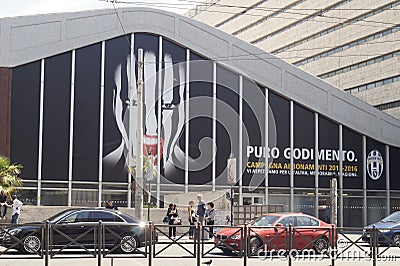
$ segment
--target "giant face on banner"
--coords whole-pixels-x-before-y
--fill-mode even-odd
[[[153,154],[154,161],[157,154],[157,136],[160,135],[160,168],[161,182],[183,184],[187,159],[190,184],[204,185],[212,182],[212,165],[214,160],[216,165],[216,184],[227,185],[226,173],[227,161],[230,152],[239,156],[239,126],[242,126],[242,140],[244,148],[242,165],[244,184],[258,187],[265,179],[263,158],[256,152],[252,155],[247,155],[249,148],[265,150],[264,138],[265,124],[265,90],[249,80],[243,78],[243,123],[240,122],[239,111],[239,76],[221,68],[216,69],[217,88],[215,96],[213,92],[214,66],[212,62],[194,53],[190,53],[190,68],[186,66],[186,50],[163,38],[162,47],[162,55],[160,59],[157,36],[145,34],[135,34],[134,49],[142,48],[144,52],[144,152]],[[113,94],[112,103],[114,120],[106,130],[114,129],[119,145],[105,155],[103,161],[110,162],[117,171],[114,175],[124,177],[124,170],[117,159],[127,155],[128,138],[132,138],[132,143],[136,144],[136,136],[128,131],[136,132],[137,125],[133,118],[129,121],[129,114],[123,104],[130,97],[126,87],[129,83],[130,61],[129,55],[125,55],[124,49],[120,48],[118,52],[121,56],[118,63],[114,68],[113,85]],[[136,68],[132,80],[132,100],[136,98]],[[217,138],[213,141],[213,115],[217,115],[215,123]],[[185,147],[186,129],[185,123],[189,123],[188,142],[189,146]],[[132,118],[136,117],[137,110],[134,105]],[[248,160],[258,167],[248,167]],[[229,98],[219,98],[226,92]],[[125,117],[121,123],[119,116]],[[214,114],[214,101],[217,110]],[[157,111],[161,102],[161,111]],[[133,155],[136,148],[133,144]],[[216,157],[215,153],[222,155]]]
[[[115,39],[110,45],[110,73],[106,78],[111,89],[106,88],[105,101],[105,130],[109,135],[105,136],[104,147],[105,151],[103,159],[104,175],[114,177],[109,181],[125,180],[127,175],[127,165],[135,165],[136,161],[137,125],[136,119],[137,115],[137,70],[136,53],[139,48],[143,49],[144,56],[143,77],[144,82],[143,89],[143,123],[144,133],[143,140],[144,144],[143,151],[145,157],[151,153],[154,165],[157,161],[158,137],[160,135],[160,157],[161,177],[167,177],[160,180],[164,183],[183,183],[185,162],[184,129],[185,111],[184,107],[186,78],[185,64],[180,62],[185,62],[185,49],[163,39],[163,53],[159,61],[159,38],[155,35],[145,34],[135,34],[134,43],[134,58],[130,58],[129,47],[126,38]],[[126,106],[133,101],[131,113]],[[134,158],[129,158],[128,152],[130,147]],[[158,117],[159,103],[161,107],[161,117]],[[135,69],[131,70],[131,60],[133,61]],[[107,150],[106,146],[113,146]],[[130,83],[132,88],[127,89]]]

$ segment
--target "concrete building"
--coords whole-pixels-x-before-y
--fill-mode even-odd
[[[283,204],[286,211],[299,211],[325,217],[330,203],[329,180],[337,176],[339,183],[339,220],[341,225],[358,226],[372,222],[397,209],[400,201],[400,185],[398,163],[400,159],[400,122],[391,116],[340,90],[328,83],[231,35],[192,19],[165,11],[143,8],[129,8],[8,18],[0,19],[0,153],[23,165],[24,185],[20,194],[24,203],[34,205],[99,206],[111,198],[121,207],[132,206],[134,177],[126,169],[134,164],[137,156],[134,145],[137,131],[137,52],[140,47],[144,52],[144,156],[151,155],[155,164],[151,189],[154,202],[162,206],[165,194],[225,190],[234,187],[238,204]]]
[[[228,33],[284,60],[365,101],[375,107],[395,117],[400,120],[400,21],[400,1],[386,0],[382,1],[366,0],[332,0],[326,1],[300,0],[211,0],[189,12],[188,16]]]

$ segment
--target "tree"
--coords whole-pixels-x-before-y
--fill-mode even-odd
[[[21,170],[23,166],[18,164],[12,164],[8,158],[1,156],[0,157],[0,190],[4,191],[4,193],[10,197],[11,197],[11,193],[18,191],[19,189],[22,185],[22,179],[20,178]]]
[[[152,162],[149,156],[144,156],[143,159],[143,173],[144,177],[147,177],[148,173],[149,175],[150,163],[155,163],[154,162],[155,158],[152,157]],[[128,167],[128,171],[132,174],[133,177],[136,177],[136,155],[133,155],[133,165],[130,167]],[[152,172],[153,170],[153,177],[156,176],[156,167],[153,167]]]

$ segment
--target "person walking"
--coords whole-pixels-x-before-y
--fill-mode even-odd
[[[196,213],[194,209],[194,201],[192,200],[189,201],[188,214],[188,220],[190,225],[189,234],[189,239],[194,239],[194,233],[195,229],[194,225],[197,220],[196,217]]]
[[[115,204],[114,206],[114,202],[111,200],[109,200],[108,202],[107,200],[106,207],[108,209],[118,210],[118,208]]]
[[[7,196],[4,192],[3,189],[0,193],[0,200],[1,208],[0,206],[1,210],[0,219],[6,219],[6,216],[5,218],[7,211],[8,207],[7,202]]]
[[[207,226],[208,224],[209,228],[209,237],[210,239],[214,237],[213,230],[214,223],[215,219],[215,215],[214,204],[213,202],[208,202],[207,205],[207,209],[205,213],[205,221]]]
[[[198,220],[202,226],[204,222],[205,211],[206,209],[205,202],[204,202],[202,194],[198,194],[197,197],[198,203],[197,207],[197,211],[196,213],[198,217]]]
[[[12,206],[13,209],[12,214],[11,224],[17,224],[19,220],[20,212],[21,208],[23,204],[17,197],[16,195],[13,195],[13,199]]]
[[[171,203],[170,205],[169,203],[169,207],[167,211],[167,215],[169,218],[168,224],[170,225],[169,228],[169,237],[172,238],[176,238],[176,227],[172,225],[176,225],[175,220],[178,219],[178,213],[176,207],[176,205]]]

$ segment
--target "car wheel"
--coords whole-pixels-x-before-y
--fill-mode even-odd
[[[395,233],[392,237],[392,242],[393,244],[391,245],[398,247],[400,247],[400,235],[399,233]]]
[[[329,247],[329,242],[327,238],[325,237],[319,237],[314,243],[314,250],[318,253],[320,254],[327,251]]]
[[[123,235],[120,241],[120,250],[124,253],[131,253],[135,251],[139,246],[138,241],[135,236],[129,235],[125,235],[124,237]]]
[[[40,251],[41,247],[41,240],[39,236],[35,235],[29,235],[24,238],[22,244],[22,251],[25,253],[32,254],[36,254]]]
[[[257,238],[258,237],[254,237],[250,239],[248,250],[249,254],[250,254],[254,255],[260,248],[261,246],[262,248],[262,243],[261,239]]]

